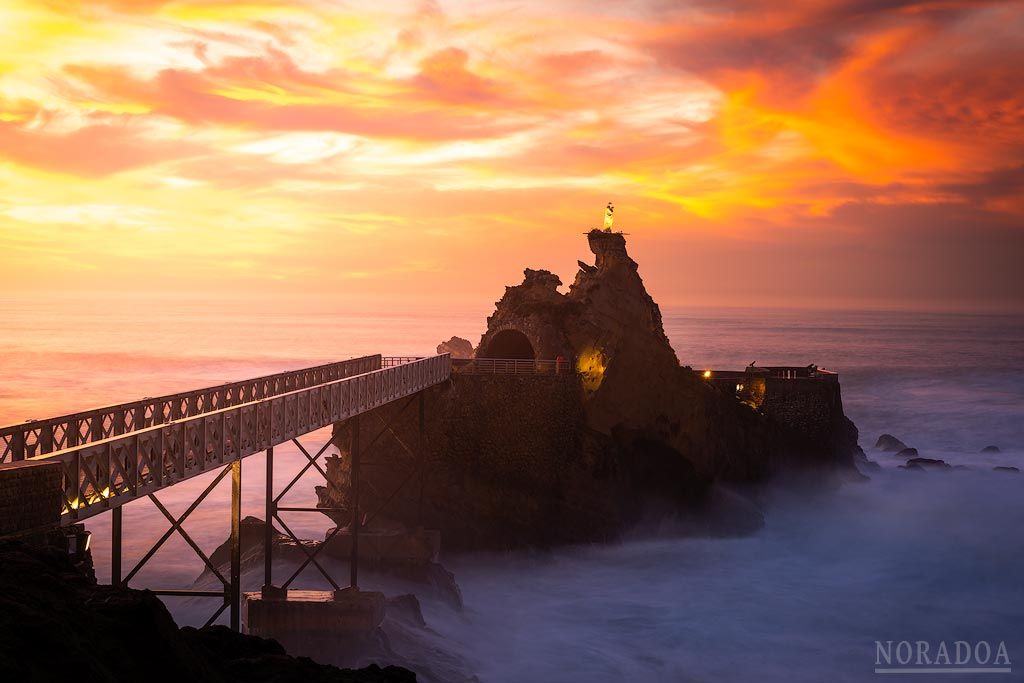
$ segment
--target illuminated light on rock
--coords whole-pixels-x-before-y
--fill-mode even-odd
[[[740,392],[738,392],[738,398],[745,404],[756,410],[759,409],[764,402],[766,394],[766,380],[762,377],[749,377],[744,383]]]
[[[601,385],[607,366],[607,361],[602,352],[596,349],[588,349],[578,355],[576,365],[577,372],[579,373],[584,390],[589,393],[596,391]]]
[[[703,378],[706,379],[710,379],[712,376],[712,371],[710,370],[705,370],[703,373]]]

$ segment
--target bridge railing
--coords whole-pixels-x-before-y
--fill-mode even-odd
[[[392,367],[423,359],[423,356],[386,356],[382,358],[382,363],[381,367],[387,368],[388,367]]]
[[[35,420],[0,428],[0,463],[22,460],[90,443],[182,419],[372,371],[382,368],[382,356],[372,355],[200,389],[104,407],[43,420]]]
[[[438,384],[450,376],[451,358],[446,354],[425,358],[263,398],[111,437],[35,458],[40,461],[61,463],[63,471],[62,522],[66,523],[89,517],[184,480],[218,468],[231,461],[245,457]]]
[[[540,374],[573,376],[572,364],[567,360],[509,359],[501,359],[481,358],[479,359],[452,359],[453,371],[462,374],[525,374],[531,375]]]

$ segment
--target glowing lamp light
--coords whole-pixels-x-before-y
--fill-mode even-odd
[[[712,371],[710,370],[705,370],[703,373],[703,378],[706,379],[710,379],[712,376]]]

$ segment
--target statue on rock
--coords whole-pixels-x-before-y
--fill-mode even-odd
[[[614,219],[614,208],[613,204],[610,200],[605,208],[603,226],[605,232],[612,232],[612,230]]]

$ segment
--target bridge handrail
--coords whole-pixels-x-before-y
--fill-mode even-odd
[[[371,355],[209,387],[123,403],[41,420],[33,420],[0,428],[0,463],[23,460],[177,420],[264,398],[382,368],[381,355]]]
[[[383,356],[381,367],[385,368],[392,367],[403,364],[423,359],[425,356]]]
[[[472,374],[540,374],[573,376],[572,365],[569,360],[515,359],[473,358],[475,359],[453,359],[453,368],[457,373]]]
[[[245,457],[438,384],[450,376],[451,360],[447,353],[387,368],[379,369],[157,425],[31,458],[35,461],[61,463],[63,477],[61,523],[83,519]]]

